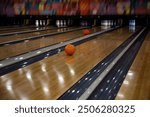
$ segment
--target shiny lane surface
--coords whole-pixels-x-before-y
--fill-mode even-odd
[[[35,25],[11,25],[13,26],[9,25],[7,26],[0,26],[0,27],[5,29],[6,27],[6,29],[9,28],[22,27],[20,28],[31,27],[35,27]]]
[[[93,40],[89,41],[78,46],[76,46],[76,53],[72,56],[68,56],[63,52],[60,53],[32,64],[23,68],[10,73],[0,77],[0,82],[1,82],[0,86],[1,92],[0,99],[56,99],[61,95],[68,89],[77,81],[100,61],[105,57],[124,41],[128,38],[131,33],[127,28],[122,28],[99,36]]]
[[[116,100],[150,100],[150,32],[149,32],[145,39],[144,44],[143,42],[142,46],[139,51],[125,79],[122,86],[121,87],[117,95]]]
[[[58,32],[59,30],[57,28],[55,29],[52,28],[52,30],[47,30],[35,32],[32,32],[23,34],[19,34],[15,35],[17,34],[9,36],[4,36],[0,37],[0,43],[5,42],[11,41],[18,40],[25,38],[28,38],[29,37],[42,35],[50,33]],[[72,29],[76,27],[69,27],[71,28],[67,28],[67,29]],[[66,28],[62,28],[62,29],[66,29]]]
[[[5,30],[9,29],[7,30],[11,29],[15,29],[17,27],[23,28],[30,27],[37,27],[34,25],[30,25],[26,26],[28,25],[24,26],[14,25],[12,26],[0,26],[0,30]]]
[[[79,31],[75,31],[62,34],[43,38],[36,40],[31,40],[27,42],[25,42],[9,45],[0,47],[0,60],[2,60],[2,59],[18,55],[24,53],[34,50],[51,45],[62,42],[76,38],[83,36],[82,30],[77,30]],[[100,31],[101,29],[100,27],[96,27],[91,29],[91,33],[93,32]],[[60,30],[59,28],[58,30]]]
[[[16,27],[18,26],[14,27],[6,28],[0,27],[0,34],[7,33],[18,32],[22,31],[35,30],[38,28],[40,29],[45,27],[38,27],[31,25],[33,26],[28,26]]]

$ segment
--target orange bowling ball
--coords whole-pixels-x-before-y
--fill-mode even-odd
[[[88,29],[84,29],[83,32],[84,35],[86,35],[90,34],[90,30]]]
[[[70,56],[71,56],[75,53],[75,49],[76,50],[74,45],[70,44],[69,44],[65,46],[65,53]]]

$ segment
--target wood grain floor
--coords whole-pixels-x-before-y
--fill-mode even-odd
[[[52,36],[47,37],[36,40],[31,40],[27,42],[23,42],[11,45],[3,46],[0,47],[0,60],[2,60],[2,59],[18,55],[24,53],[38,49],[44,47],[58,43],[62,42],[76,38],[83,36],[82,30],[78,30],[80,31],[75,31],[62,34],[58,35]],[[96,28],[91,29],[91,33],[98,31],[101,31],[101,28],[100,27],[96,27]],[[57,29],[60,30],[62,29]]]
[[[58,32],[58,30],[59,29],[55,28],[51,30],[46,30],[42,31],[34,32],[22,34],[13,35],[9,36],[4,36],[0,37],[0,43],[5,42],[17,40],[21,40],[20,39],[29,37],[42,35],[51,33]],[[69,27],[71,28],[68,28],[69,29],[73,29],[73,27]],[[62,28],[62,29],[66,29],[67,28]]]
[[[72,56],[68,56],[63,52],[60,53],[25,67],[5,75],[0,77],[0,99],[44,99],[56,99],[61,95],[68,89],[77,81],[80,79],[100,61],[104,58],[110,53],[124,41],[128,38],[131,33],[127,28],[122,28],[117,30],[116,30],[99,36],[93,40],[89,41],[78,46],[76,46],[76,53]]]
[[[0,34],[13,32],[17,32],[31,30],[36,30],[36,27],[32,25],[33,26],[27,26],[17,27],[19,26],[13,27],[0,27]]]
[[[119,93],[117,95],[116,100],[150,100],[150,32],[149,32],[144,42],[141,47],[139,52],[134,61],[123,83],[123,84],[120,89]]]

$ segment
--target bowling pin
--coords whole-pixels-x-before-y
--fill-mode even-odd
[[[39,24],[39,23],[37,19],[35,23],[38,28]]]
[[[44,19],[43,22],[44,27],[46,24],[44,23],[46,23]]]
[[[60,28],[61,26],[60,19],[59,21],[58,19],[59,25]]]
[[[66,27],[66,20],[64,20],[64,27]]]
[[[42,26],[42,20],[40,20],[40,26]]]
[[[59,20],[56,20],[56,26],[59,27]]]
[[[49,25],[50,21],[48,20],[47,19],[47,24],[45,25]]]

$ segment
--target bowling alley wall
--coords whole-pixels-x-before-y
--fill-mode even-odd
[[[150,0],[0,0],[0,14],[3,15],[11,16],[18,15],[47,15],[64,16],[83,15],[123,15],[142,14],[150,14]]]

